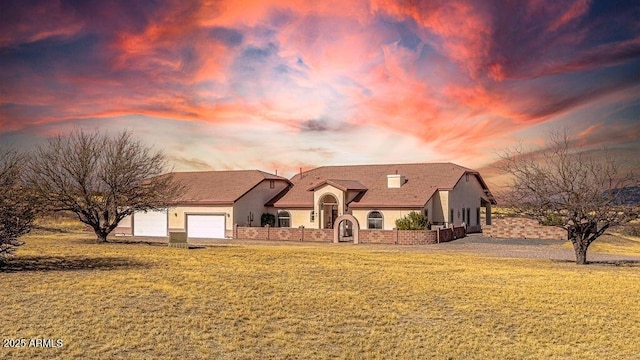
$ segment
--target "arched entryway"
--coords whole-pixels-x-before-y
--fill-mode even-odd
[[[331,194],[326,194],[320,198],[319,208],[320,220],[319,218],[321,229],[333,229],[335,221],[338,217],[338,207],[339,203],[335,196]]]
[[[341,238],[345,235],[351,235],[352,240],[354,244],[359,244],[359,231],[360,227],[358,222],[356,218],[349,214],[345,214],[336,218],[334,225],[334,236],[333,243],[339,243]],[[344,227],[340,225],[344,223]],[[347,233],[347,229],[350,231]]]

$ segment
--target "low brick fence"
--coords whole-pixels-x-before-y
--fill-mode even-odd
[[[494,218],[491,225],[485,225],[483,228],[483,234],[488,237],[501,238],[528,239],[559,240],[568,240],[568,234],[565,229],[558,227],[541,225],[535,220],[524,218],[508,218],[496,219]]]
[[[359,242],[365,244],[388,244],[411,245],[418,245],[433,244],[437,243],[437,231],[425,230],[399,230],[395,229],[391,230],[368,230],[360,230],[359,235]]]
[[[465,237],[466,233],[464,227],[453,228],[455,229],[448,228],[437,230],[369,230],[365,229],[359,231],[359,243],[370,244],[425,245],[451,241],[455,239]],[[333,242],[334,229],[291,228],[265,227],[244,227],[236,226],[234,230],[234,238],[238,239],[278,241],[321,242]]]
[[[245,227],[235,226],[234,237],[236,239],[263,240],[284,241],[296,241],[319,242],[333,242],[333,229],[311,229],[302,227],[298,228],[261,227]]]

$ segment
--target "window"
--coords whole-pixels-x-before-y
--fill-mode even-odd
[[[470,225],[471,221],[470,214],[470,210],[472,209],[468,208],[466,210],[466,219],[467,217],[466,224],[469,225]]]
[[[480,225],[480,208],[478,208],[480,207],[476,208],[476,225]]]
[[[465,222],[466,222],[465,211],[464,207],[462,213],[462,221]]]
[[[454,221],[454,209],[452,209],[450,210],[450,214],[449,223],[451,223],[451,225]]]
[[[383,219],[382,214],[378,211],[371,211],[368,215],[368,229],[383,229]]]
[[[315,213],[316,212],[312,211],[310,213],[310,222],[312,222],[312,224],[315,220]]]
[[[275,187],[275,182],[274,180],[270,180],[270,189],[274,189]]]
[[[278,214],[278,227],[290,227],[290,216],[289,212],[285,211],[279,211]]]

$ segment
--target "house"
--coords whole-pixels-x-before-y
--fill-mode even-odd
[[[478,172],[452,163],[422,163],[415,164],[358,165],[348,166],[325,166],[299,173],[289,180],[285,178],[260,171],[219,171],[175,173],[175,180],[187,186],[188,190],[171,208],[157,212],[137,213],[122,222],[116,233],[144,236],[167,236],[169,231],[186,232],[188,238],[233,238],[234,226],[249,227],[261,226],[261,217],[265,212],[276,216],[276,228],[333,229],[339,225],[341,234],[348,236],[354,227],[365,230],[393,230],[395,221],[414,211],[423,213],[432,225],[443,227],[464,226],[471,231],[480,231],[480,208],[486,207],[486,223],[491,224],[491,205],[495,203],[495,199]]]
[[[495,203],[495,199],[478,172],[452,163],[423,163],[415,164],[358,165],[350,166],[326,166],[299,173],[291,179],[292,187],[286,192],[268,204],[273,207],[280,227],[333,228],[337,218],[345,214],[353,216],[361,229],[377,229],[390,230],[395,227],[395,221],[413,211],[424,213],[431,224],[447,227],[464,225],[480,231],[480,218],[481,206],[487,209],[487,223],[491,221],[491,205]]]
[[[181,198],[177,199],[172,207],[159,211],[139,212],[121,222],[114,233],[138,236],[152,236],[167,237],[169,232],[186,232],[188,238],[232,238],[234,224],[245,226],[260,226],[260,216],[269,210],[264,206],[277,195],[290,187],[291,183],[286,178],[255,170],[238,171],[174,172],[174,180],[186,186],[186,192]]]

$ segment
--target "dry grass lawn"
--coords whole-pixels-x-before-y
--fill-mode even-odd
[[[640,266],[577,266],[571,263],[526,259],[504,259],[468,254],[448,254],[386,246],[263,244],[220,246],[187,250],[141,244],[94,244],[91,235],[75,234],[34,234],[25,238],[27,244],[19,249],[11,267],[0,272],[2,303],[0,310],[0,333],[3,339],[62,339],[62,348],[0,348],[1,359],[119,359],[329,359],[421,359],[428,358],[457,359],[638,359],[640,352]],[[640,243],[626,244],[632,253],[637,253]]]

